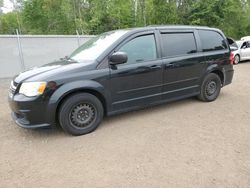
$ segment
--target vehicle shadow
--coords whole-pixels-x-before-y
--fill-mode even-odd
[[[163,111],[163,110],[167,112],[167,111],[171,111],[172,109],[176,109],[181,108],[186,105],[191,105],[195,102],[196,103],[201,103],[196,97],[192,97],[190,98],[184,99],[177,101],[169,102],[157,105],[150,106],[140,109],[123,113],[122,113],[108,117],[105,117],[102,124],[101,123],[100,128],[108,126],[110,126],[114,123],[119,123],[121,120],[132,119],[136,117],[141,118],[143,118],[148,115],[156,114]]]
[[[194,103],[194,102],[201,103],[194,96],[193,98],[183,99],[183,100],[171,102],[153,106],[145,107],[145,108],[133,111],[122,113],[115,115],[107,117],[104,117],[103,121],[99,127],[98,126],[98,130],[100,130],[108,127],[106,126],[111,126],[114,124],[118,124],[122,120],[126,121],[128,119],[135,118],[135,117],[139,118],[143,118],[148,115],[152,115],[152,113],[157,113],[156,114],[164,110],[170,111],[170,110],[178,108],[181,108],[186,105],[190,105]],[[58,125],[56,125],[48,128],[26,129],[20,128],[20,134],[25,134],[25,136],[27,136],[31,138],[42,139],[46,138],[47,139],[51,137],[54,138],[59,138],[72,137],[72,135],[65,133],[62,128]],[[89,134],[101,134],[101,131],[97,131]]]
[[[22,136],[24,133],[25,137],[38,139],[51,138],[49,137],[53,138],[69,136],[71,135],[66,134],[59,125],[53,125],[52,127],[44,128],[31,129],[27,129],[19,128],[19,132]],[[13,123],[14,125],[14,122]]]
[[[240,63],[236,65],[244,64],[249,63],[250,63],[250,61],[248,60],[243,61],[239,62]]]

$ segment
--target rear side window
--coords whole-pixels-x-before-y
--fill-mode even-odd
[[[163,44],[163,57],[171,57],[185,55],[198,52],[197,51],[196,43],[195,41],[194,34],[192,33],[162,33],[161,36]]]
[[[212,31],[202,30],[198,30],[202,45],[202,51],[204,52],[220,50],[227,49],[227,47],[226,43],[224,39],[218,32]]]

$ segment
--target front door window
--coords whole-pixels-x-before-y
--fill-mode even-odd
[[[137,63],[154,60],[157,58],[156,48],[155,39],[153,34],[149,35],[146,35],[137,37],[131,40],[124,45],[118,50],[127,53],[128,59],[127,63],[125,64],[132,64]]]

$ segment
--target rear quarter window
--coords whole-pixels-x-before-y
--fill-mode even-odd
[[[202,50],[203,52],[214,51],[227,49],[227,45],[224,38],[223,39],[222,35],[215,31],[203,30],[198,30],[202,46]]]

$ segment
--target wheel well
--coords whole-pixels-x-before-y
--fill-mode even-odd
[[[93,95],[97,97],[101,102],[104,110],[104,112],[105,116],[107,112],[106,105],[106,101],[103,95],[100,93],[94,90],[88,89],[81,89],[79,90],[75,90],[68,93],[60,99],[60,100],[57,106],[56,111],[56,120],[58,123],[58,113],[61,106],[64,101],[68,98],[76,94],[81,93],[88,93]]]
[[[217,70],[215,70],[210,73],[214,73],[217,74],[220,78],[222,84],[223,86],[224,80],[224,75],[221,71]]]

